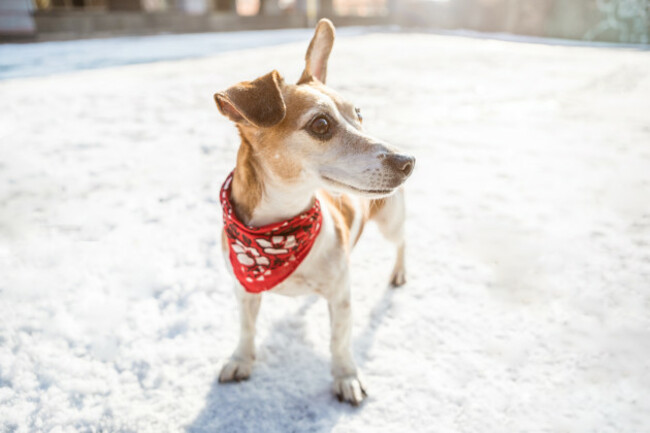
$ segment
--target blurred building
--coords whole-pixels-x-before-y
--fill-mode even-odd
[[[650,0],[426,0],[406,0],[399,4],[401,23],[408,26],[422,26],[446,29],[468,29],[486,32],[499,32],[547,37],[644,44],[650,43]]]
[[[548,37],[649,44],[650,40],[650,0],[0,0],[0,38],[28,37],[43,40],[173,32],[206,32],[301,27],[313,24],[318,17],[327,16],[338,25],[356,25],[396,23],[408,27],[422,27],[438,29],[468,29],[486,32],[503,32]]]
[[[34,21],[32,17],[32,4],[24,0],[2,0],[0,3],[0,36],[11,37],[22,37],[31,35],[35,33],[36,29]]]
[[[39,40],[68,39],[73,38],[177,32],[207,32],[302,27],[314,24],[317,18],[323,16],[333,17],[337,25],[387,24],[388,20],[387,0],[0,0],[0,38],[4,39],[21,37]]]

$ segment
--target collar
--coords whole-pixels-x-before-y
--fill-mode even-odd
[[[313,206],[307,211],[287,220],[259,227],[248,226],[236,217],[230,198],[234,170],[228,175],[221,189],[220,199],[223,210],[224,231],[229,248],[229,257],[235,277],[248,292],[258,293],[272,289],[291,275],[305,258],[311,249],[322,225],[322,214],[319,201],[316,199]]]

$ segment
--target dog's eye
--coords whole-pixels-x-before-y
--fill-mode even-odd
[[[363,120],[363,116],[361,114],[361,109],[357,107],[356,106],[355,111],[360,122],[364,121]]]
[[[319,135],[323,135],[327,134],[328,131],[330,126],[328,120],[324,117],[317,117],[311,124],[310,129],[315,133]]]

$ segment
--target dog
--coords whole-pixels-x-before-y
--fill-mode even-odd
[[[318,23],[307,51],[305,68],[297,84],[287,84],[276,70],[249,82],[242,82],[214,95],[219,112],[237,125],[241,139],[234,170],[223,184],[220,197],[224,212],[222,247],[227,267],[235,278],[234,289],[240,312],[240,334],[238,346],[219,374],[220,383],[249,379],[255,357],[255,325],[263,292],[267,292],[291,296],[317,293],[328,301],[331,324],[331,372],[333,376],[333,391],[339,400],[359,405],[367,395],[352,355],[349,256],[367,221],[376,221],[383,235],[397,247],[396,259],[390,282],[395,287],[405,284],[405,236],[404,232],[405,206],[402,184],[414,170],[415,158],[365,133],[360,110],[325,85],[328,59],[335,39],[335,29],[330,20],[323,19]]]

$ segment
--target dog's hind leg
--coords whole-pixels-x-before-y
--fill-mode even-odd
[[[390,282],[393,287],[397,287],[401,286],[406,282],[405,267],[405,206],[404,191],[401,187],[391,196],[369,202],[370,218],[375,221],[384,237],[396,245],[397,249],[395,262],[391,277]]]
[[[225,382],[238,381],[248,379],[251,373],[253,362],[255,358],[255,348],[254,344],[256,319],[259,311],[262,295],[247,292],[240,286],[236,284],[235,290],[239,306],[240,314],[240,337],[238,346],[230,358],[223,367],[219,376],[219,382]]]

